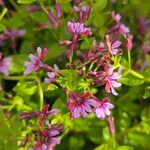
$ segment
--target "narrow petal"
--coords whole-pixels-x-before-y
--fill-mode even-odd
[[[121,42],[120,41],[116,41],[112,44],[112,48],[118,48],[121,44]]]
[[[118,94],[112,86],[111,87],[111,91],[113,95],[117,96]]]
[[[106,83],[105,88],[106,92],[110,93],[111,92],[110,89],[110,84],[108,83]]]
[[[79,107],[75,107],[73,111],[73,118],[79,118],[80,116],[80,108]]]

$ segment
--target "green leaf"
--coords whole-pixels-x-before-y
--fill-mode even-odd
[[[52,91],[58,89],[58,88],[55,84],[49,83],[42,83],[42,87],[43,91]]]
[[[0,22],[6,13],[7,13],[8,9],[5,7],[2,11],[0,15]]]
[[[79,77],[78,76],[76,71],[74,70],[61,70],[60,72],[62,76],[60,76],[57,80],[57,82],[63,86],[64,86],[69,90],[77,90],[78,88]]]
[[[5,28],[5,26],[4,25],[0,23],[0,32],[4,30]]]
[[[85,38],[81,45],[81,49],[88,49],[92,47],[92,44],[95,38],[91,37],[93,38],[86,39],[88,38]]]
[[[25,81],[20,81],[13,90],[14,91],[18,93],[19,95],[22,94],[29,95],[33,95],[37,90],[37,84],[36,86],[35,82],[27,81],[29,82]]]
[[[134,77],[136,76],[131,75],[127,75],[125,76],[120,79],[120,82],[126,85],[131,86],[135,86],[140,85],[144,83],[144,80],[139,78]]]
[[[35,0],[18,0],[17,2],[21,4],[31,4],[37,1]]]
[[[105,8],[106,8],[107,4],[107,0],[97,0],[95,4],[94,5],[94,9],[98,9],[96,10],[101,11]]]
[[[143,79],[144,77],[144,76],[137,72],[133,70],[129,69],[128,70],[129,72],[136,77]]]
[[[104,150],[108,148],[108,144],[106,143],[107,144],[103,144],[94,149],[95,150]]]
[[[23,68],[24,63],[27,58],[26,59],[26,55],[16,55],[12,56],[12,66],[10,72],[11,74],[18,73],[22,73],[24,70],[24,66]]]
[[[80,136],[71,136],[71,138],[69,140],[69,149],[72,150],[81,150],[84,145],[85,142],[82,136],[78,135]]]
[[[144,93],[143,98],[146,99],[150,97],[150,86],[148,86],[147,88],[146,86]]]
[[[134,149],[130,146],[124,145],[122,146],[120,146],[116,149],[119,150],[132,150]]]

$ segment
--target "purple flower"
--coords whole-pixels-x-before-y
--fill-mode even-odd
[[[76,23],[72,22],[69,21],[68,24],[68,31],[75,34],[80,36],[81,35],[88,36],[92,34],[91,29],[89,28],[87,28],[83,25],[85,24],[83,23],[76,22],[78,23],[74,22]]]
[[[40,135],[42,139],[43,143],[47,143],[60,144],[60,140],[57,136],[62,132],[64,127],[61,125],[52,125],[51,128],[45,129],[41,131],[40,130]]]
[[[51,83],[56,81],[56,76],[54,72],[47,72],[48,78],[45,78],[44,82],[45,81],[47,83]]]
[[[5,57],[4,59],[3,54],[4,53],[0,52],[0,73],[4,74],[5,75],[9,75],[9,71],[11,68],[11,62],[13,60],[9,57]]]
[[[114,70],[115,69],[109,66],[105,66],[104,69],[106,73],[105,82],[106,83],[105,88],[106,92],[111,93],[116,96],[119,94],[115,91],[115,88],[120,87],[122,84],[116,81],[117,80],[121,78],[121,75],[119,73],[115,72],[116,73],[113,72]]]
[[[91,8],[85,5],[84,5],[80,7],[78,6],[74,6],[74,11],[76,11],[78,15],[78,20],[81,24],[82,23],[87,19],[88,19],[91,11]]]
[[[96,42],[96,40],[93,41],[93,45],[96,49],[97,50],[103,52],[107,50],[107,48],[105,48],[105,44],[102,42],[101,41],[98,45]]]
[[[127,34],[130,32],[129,28],[124,25],[125,24],[120,24],[119,29],[118,30],[120,34],[122,34],[126,39]]]
[[[39,46],[37,49],[37,52],[38,56],[35,56],[31,54],[30,53],[29,57],[31,60],[31,62],[26,61],[24,64],[27,68],[26,69],[24,73],[26,75],[30,74],[31,73],[36,71],[43,66],[43,61],[47,54],[48,54],[48,51],[45,47],[43,51],[42,50]]]
[[[111,43],[111,50],[112,54],[116,55],[118,53],[118,49],[121,45],[121,42],[119,41],[115,41]]]
[[[94,109],[94,112],[97,117],[101,119],[103,119],[107,116],[110,116],[110,110],[114,108],[114,105],[110,103],[110,101],[108,97],[105,98],[101,101],[99,101]]]
[[[58,111],[60,110],[56,109],[49,110],[49,105],[45,105],[42,110],[41,110],[34,112],[25,112],[20,114],[20,119],[32,118],[36,117],[40,117],[40,121],[39,119],[38,124],[40,126],[42,126],[43,122],[46,121],[47,121],[48,116],[57,114],[60,112]]]
[[[130,32],[128,27],[125,26],[121,21],[121,16],[119,14],[115,14],[114,10],[113,12],[111,12],[112,19],[116,22],[116,25],[109,29],[106,33],[107,34],[114,32],[116,32],[118,34],[119,33],[125,37],[126,39],[127,34]]]
[[[54,72],[47,72],[48,78],[46,78],[43,80],[47,83],[50,83],[55,82],[58,76],[59,72],[59,68],[55,63],[54,66]]]
[[[97,103],[97,101],[88,93],[84,93],[82,96],[74,92],[70,92],[69,95],[69,97],[68,108],[72,118],[78,118],[82,116],[83,118],[87,117],[88,113],[91,113],[93,111],[92,108],[93,107],[95,107]]]
[[[111,14],[113,20],[118,23],[120,22],[121,18],[120,14],[116,14],[115,11],[112,11]]]
[[[36,141],[34,148],[34,150],[53,150],[54,147],[58,144],[60,144],[59,134],[64,130],[64,126],[60,124],[56,124],[54,125],[53,125],[49,128],[44,129],[40,131],[39,132],[40,140],[38,141]]]
[[[110,49],[111,53],[115,55],[118,54],[119,50],[120,45],[121,47],[121,42],[117,40],[118,41],[110,41],[109,39]],[[106,48],[104,43],[102,42],[100,42],[98,46],[96,43],[96,41],[93,42],[94,47],[96,47],[96,49],[102,52],[109,50],[107,49],[109,48]]]
[[[93,79],[93,83],[96,84],[103,84],[106,74],[105,71],[91,71],[91,73],[90,71],[88,75]]]

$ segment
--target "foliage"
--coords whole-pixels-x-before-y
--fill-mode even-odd
[[[52,125],[57,124],[64,124],[64,129],[60,135],[61,143],[54,148],[57,150],[136,150],[146,150],[150,149],[150,145],[149,141],[150,137],[150,65],[150,25],[148,21],[150,14],[149,10],[150,4],[148,0],[144,2],[141,0],[84,0],[78,4],[78,0],[59,0],[55,1],[39,0],[13,0],[3,1],[0,1],[1,12],[0,15],[0,47],[3,57],[0,53],[0,133],[0,150],[25,150],[35,146],[35,142],[40,139],[35,133],[40,133],[37,131],[42,131],[48,127],[44,123],[49,120]],[[123,83],[117,90],[119,96],[114,96],[112,91],[108,92],[105,87],[106,81],[101,80],[99,84],[91,74],[95,71],[107,72],[100,63],[97,58],[91,59],[89,55],[85,55],[89,50],[94,51],[98,46],[97,42],[104,41],[109,50],[109,40],[115,41],[119,39],[122,43],[121,48],[118,49],[118,54],[109,54],[110,63],[113,67],[115,73],[121,73],[121,78],[116,82]],[[109,132],[110,128],[108,122],[109,117],[99,118],[95,117],[96,112],[90,114],[85,118],[72,118],[69,108],[69,103],[72,98],[71,92],[77,93],[82,100],[86,99],[86,92],[90,93],[93,97],[92,98],[97,100],[96,97],[103,100],[107,96],[114,107],[111,111],[110,117],[114,117],[115,133]],[[73,7],[76,6],[80,7],[87,4],[92,9],[91,13],[84,21],[86,27],[90,27],[91,32],[87,37],[86,33],[79,36],[76,42],[73,41],[74,33],[67,30],[67,25],[69,21],[76,22],[79,18]],[[132,50],[127,49],[127,37],[125,38],[120,34],[116,40],[110,31],[115,24],[111,16],[112,11],[121,14],[121,22],[130,28],[130,32],[133,36],[133,45]],[[36,47],[42,47],[40,60],[42,64],[38,69],[32,71],[32,73],[25,73],[27,66],[23,65],[28,59],[28,55],[32,54],[36,56]],[[32,112],[36,114],[40,110],[44,112],[42,109],[46,104],[50,104],[50,109],[58,108],[60,112],[52,117],[50,116],[43,119],[40,115],[32,118],[20,118],[20,114],[27,112]],[[3,72],[1,60],[10,56],[11,60],[9,74]],[[51,79],[55,81],[47,83],[45,78],[49,79],[48,72],[53,73]],[[73,51],[68,51],[72,45],[74,46]],[[44,122],[42,128],[39,124],[39,121]],[[108,54],[100,53],[100,58]],[[108,39],[106,35],[108,31],[110,35]],[[25,142],[25,138],[29,136],[29,140]],[[62,15],[58,7],[61,6]],[[48,54],[44,48],[48,48]],[[71,43],[66,45],[66,41]],[[93,56],[98,56],[95,52]],[[99,78],[103,76],[102,73]]]

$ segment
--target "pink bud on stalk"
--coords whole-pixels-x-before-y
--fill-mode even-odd
[[[58,28],[59,24],[59,21],[57,17],[53,15],[51,11],[49,10],[47,15],[48,15],[49,20],[54,28]]]
[[[61,18],[63,15],[62,8],[61,10],[61,5],[58,3],[56,3],[55,7],[56,11],[56,14],[57,18]]]
[[[115,135],[115,128],[114,117],[109,117],[111,116],[107,117],[106,118],[106,119],[110,133],[113,135]]]
[[[127,36],[126,43],[126,47],[129,52],[132,48],[133,44],[132,45],[133,41],[132,43],[133,37],[133,36],[129,34]]]

